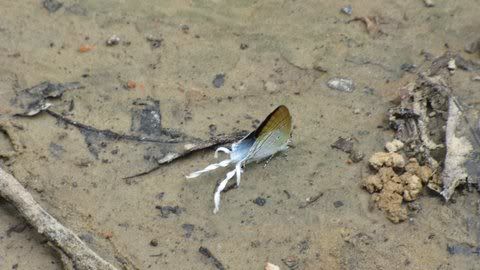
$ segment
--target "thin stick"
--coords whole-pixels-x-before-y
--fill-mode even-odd
[[[94,252],[75,234],[69,229],[65,227],[49,214],[37,203],[29,192],[10,174],[0,168],[0,196],[12,203],[26,220],[31,225],[40,233],[46,237],[60,253],[64,264],[69,264],[70,266],[64,265],[67,267],[73,267],[78,270],[116,270],[115,267],[100,257]]]

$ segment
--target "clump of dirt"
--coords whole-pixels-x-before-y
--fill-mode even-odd
[[[363,179],[363,186],[368,192],[372,194],[372,200],[379,210],[383,211],[388,219],[394,223],[398,223],[407,219],[408,215],[408,211],[403,203],[414,201],[421,195],[424,187],[430,183],[435,184],[439,183],[438,175],[427,165],[421,166],[415,158],[410,158],[407,163],[401,154],[394,152],[378,152],[373,154],[369,161],[370,166],[376,171],[376,174],[370,175]],[[396,144],[395,142],[387,143],[389,145]],[[391,147],[385,147],[391,151]]]

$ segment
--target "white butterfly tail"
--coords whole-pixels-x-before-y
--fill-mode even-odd
[[[231,164],[232,161],[229,158],[228,160],[224,160],[219,163],[208,165],[205,169],[191,173],[185,177],[189,179],[191,178],[195,178],[199,176],[203,173],[214,170],[221,167],[226,167]]]
[[[219,211],[220,201],[220,193],[225,189],[226,185],[231,178],[236,174],[237,170],[235,169],[227,173],[226,177],[219,185],[214,195],[214,199],[215,207],[213,211],[214,215],[215,214]]]
[[[230,154],[231,152],[232,151],[225,147],[218,147],[215,151],[214,157],[217,158],[218,158],[218,152],[223,152],[227,154]]]

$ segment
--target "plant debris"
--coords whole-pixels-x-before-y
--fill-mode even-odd
[[[444,189],[441,193],[447,201],[450,199],[457,186],[468,177],[467,169],[464,165],[473,149],[472,145],[466,137],[457,136],[456,132],[461,118],[461,111],[454,100],[454,96],[449,99],[449,106],[447,123],[446,128],[446,141],[447,151],[445,159],[445,165],[442,174],[442,178]]]
[[[48,101],[49,98],[56,98],[61,97],[64,92],[68,90],[73,90],[83,88],[83,87],[79,82],[61,83],[52,83],[47,81],[35,86],[19,91],[16,95],[10,102],[13,107],[17,109],[14,113],[15,115],[28,116],[32,116],[37,114],[42,111],[48,109],[51,105]]]
[[[205,257],[214,265],[216,269],[220,270],[224,270],[226,269],[220,261],[212,254],[208,248],[201,246],[199,249],[199,253],[201,254]]]
[[[10,174],[0,168],[0,197],[10,201],[20,213],[25,220],[27,222],[40,233],[45,236],[51,245],[58,253],[63,264],[64,269],[77,269],[81,270],[98,269],[113,270],[118,269],[111,264],[100,257],[93,251],[75,234],[69,229],[65,227],[54,218],[36,202],[30,193]],[[13,228],[12,231],[17,230],[24,230],[23,225],[19,225],[17,228]]]
[[[364,23],[366,27],[367,32],[371,35],[375,35],[381,33],[383,33],[382,32],[379,26],[380,22],[380,18],[377,16],[365,16],[361,17],[356,17],[349,21],[348,23],[355,21],[359,21]]]
[[[302,209],[307,207],[319,200],[324,194],[323,192],[319,192],[319,193],[311,197],[308,197],[305,202],[300,204],[299,207],[299,209]]]
[[[408,215],[403,203],[415,201],[421,194],[425,186],[441,194],[448,201],[451,197],[456,187],[463,183],[478,185],[479,177],[478,162],[473,158],[474,146],[480,147],[480,137],[469,122],[467,113],[452,92],[442,76],[449,76],[461,57],[456,54],[447,51],[444,55],[433,60],[430,67],[419,74],[415,83],[408,84],[400,90],[400,105],[389,109],[389,126],[395,130],[395,139],[385,145],[388,153],[379,152],[371,156],[369,163],[376,173],[363,179],[363,185],[366,190],[373,194],[372,198],[379,209],[385,212],[387,216],[392,222],[397,223],[406,219]]]

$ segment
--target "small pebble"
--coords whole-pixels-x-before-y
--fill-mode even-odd
[[[335,201],[333,204],[335,208],[338,208],[343,206],[345,204],[341,201]]]
[[[132,89],[136,88],[136,82],[132,80],[128,80],[130,81],[127,81],[127,87],[128,89]]]
[[[150,245],[154,247],[158,246],[158,240],[154,239],[153,238],[150,242]]]
[[[240,45],[240,49],[243,50],[247,49],[249,47],[248,44],[244,43],[241,43]]]
[[[433,1],[431,0],[424,0],[424,5],[427,7],[434,7],[435,5]]]
[[[165,194],[165,192],[161,192],[156,195],[155,196],[156,199],[161,200],[164,198]]]
[[[473,77],[472,76],[472,81],[480,81],[480,75],[478,75]]]
[[[345,14],[350,15],[352,14],[353,9],[351,5],[346,5],[348,6],[345,6],[341,8],[341,12]]]
[[[455,71],[457,67],[456,64],[455,59],[453,58],[449,60],[447,68],[451,71],[449,72],[451,72]]]
[[[163,38],[159,37],[155,37],[152,35],[148,35],[146,38],[146,39],[150,44],[152,49],[158,48],[160,47],[163,41]]]
[[[223,73],[218,73],[220,74],[216,74],[213,81],[212,82],[214,86],[214,87],[219,88],[223,86],[225,79],[225,74]]]
[[[188,34],[190,29],[188,25],[181,25],[181,29],[184,34]]]
[[[64,4],[56,0],[44,0],[43,3],[44,8],[45,8],[51,13],[53,13],[59,10],[63,5]]]
[[[280,267],[274,264],[267,262],[266,267],[265,265],[265,270],[280,270]]]
[[[333,78],[327,81],[327,86],[332,89],[344,92],[352,92],[355,90],[355,86],[353,80],[348,78]]]
[[[261,197],[257,197],[253,202],[258,205],[260,206],[264,206],[266,203],[266,199],[265,199]]]
[[[362,152],[358,151],[354,149],[354,151],[353,149],[349,155],[349,159],[350,158],[352,162],[357,163],[363,160],[365,156],[366,155]]]
[[[108,46],[114,46],[119,44],[120,42],[120,38],[116,35],[112,35],[111,37],[107,39],[106,44]]]

